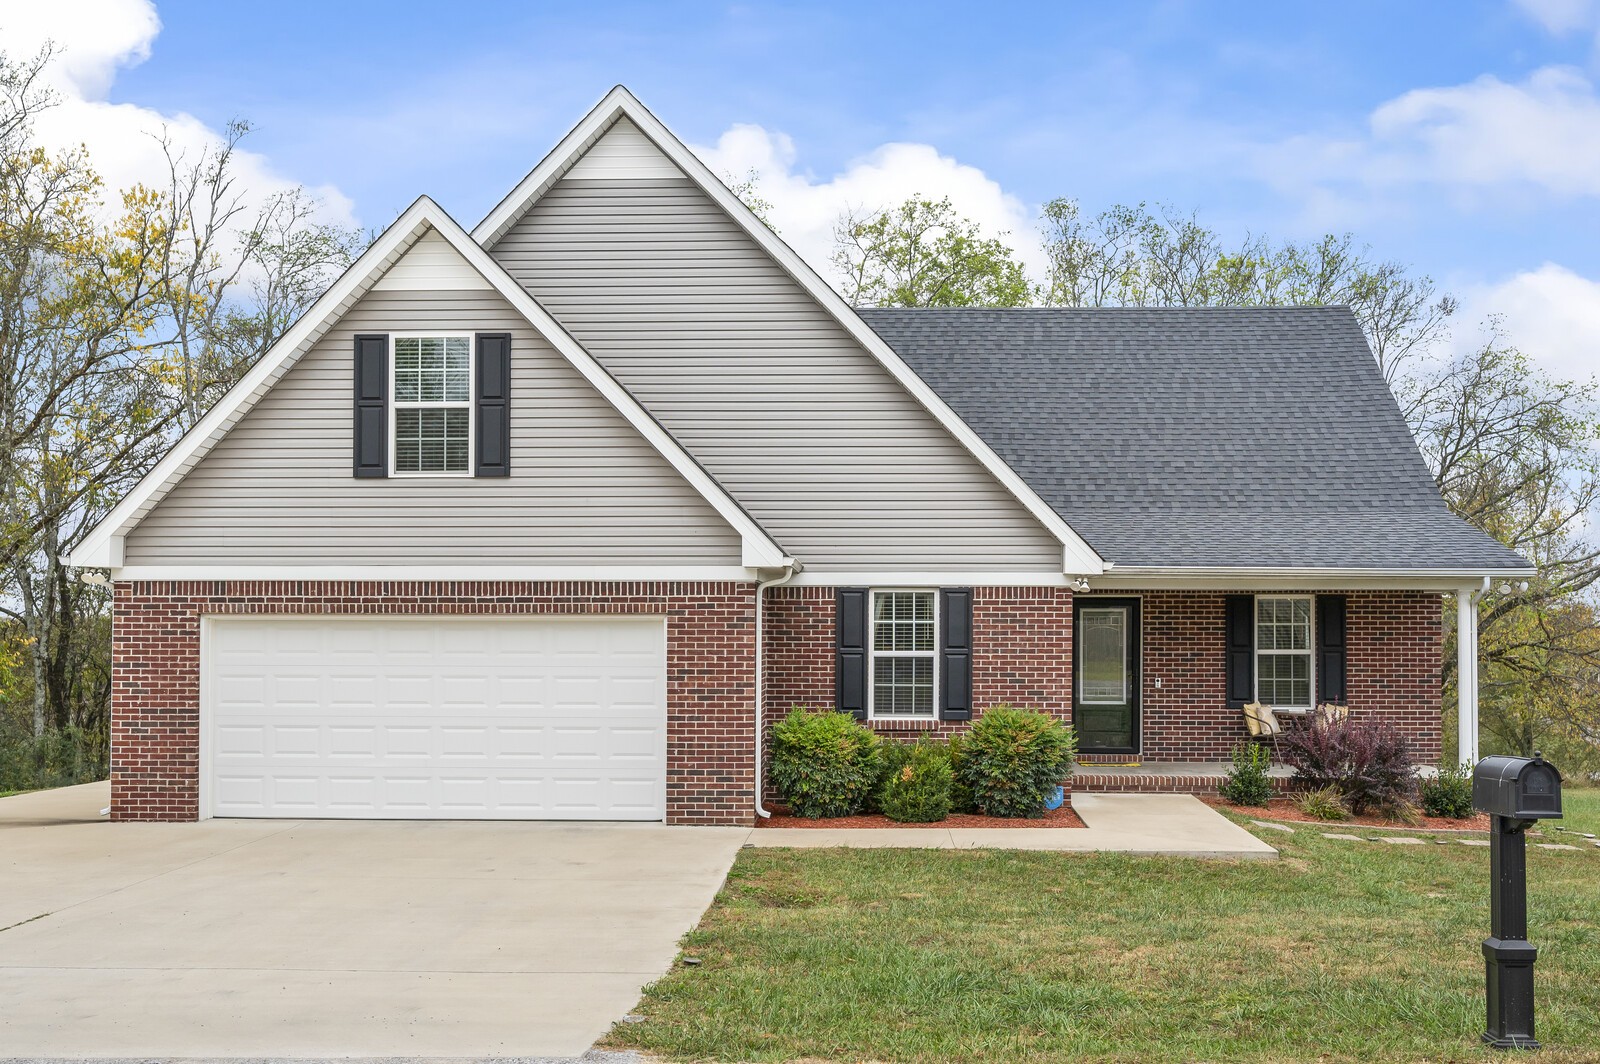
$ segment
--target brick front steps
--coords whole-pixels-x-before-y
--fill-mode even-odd
[[[1231,766],[1223,762],[1148,762],[1137,766],[1112,766],[1081,763],[1077,765],[1072,782],[1072,792],[1077,793],[1180,793],[1214,796]],[[1270,771],[1275,786],[1281,793],[1288,790],[1289,770],[1275,765]]]

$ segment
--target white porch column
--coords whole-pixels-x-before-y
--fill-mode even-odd
[[[1471,767],[1478,762],[1478,621],[1476,588],[1464,587],[1456,592],[1458,615],[1458,756],[1461,764]]]

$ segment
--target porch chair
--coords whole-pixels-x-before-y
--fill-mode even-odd
[[[1277,740],[1283,731],[1283,725],[1271,708],[1259,702],[1246,703],[1243,709],[1245,723],[1252,739],[1264,740],[1271,749],[1273,760],[1277,760]]]

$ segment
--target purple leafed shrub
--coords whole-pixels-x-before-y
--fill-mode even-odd
[[[1344,799],[1353,814],[1362,815],[1373,811],[1396,812],[1416,799],[1415,768],[1406,738],[1396,729],[1384,723],[1347,721],[1328,723],[1313,718],[1305,727],[1289,731],[1279,739],[1279,758],[1294,769],[1294,780],[1311,789],[1333,787]]]

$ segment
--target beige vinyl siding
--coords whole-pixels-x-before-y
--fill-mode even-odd
[[[125,564],[290,564],[541,565],[738,565],[740,536],[501,296],[491,291],[369,291],[126,537]],[[352,474],[353,335],[406,331],[510,332],[513,336],[510,478],[353,478]]]
[[[420,237],[390,269],[373,284],[373,290],[411,290],[432,291],[455,290],[492,290],[490,283],[458,253],[442,235],[431,230]]]
[[[492,248],[493,255],[615,375],[790,552],[814,570],[931,569],[1061,571],[1062,547],[877,361],[687,178],[587,179],[571,173],[560,181]]]

